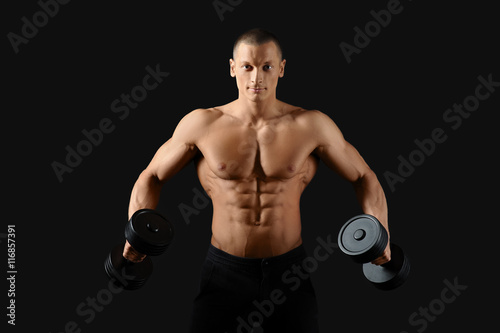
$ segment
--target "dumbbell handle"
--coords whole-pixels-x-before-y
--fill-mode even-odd
[[[132,261],[123,256],[123,254],[122,253],[121,260],[117,263],[117,267],[115,268],[122,268],[136,264],[137,263]]]
[[[134,259],[141,259],[140,261],[136,261],[138,262],[142,261],[147,255],[148,254],[142,253],[135,248],[131,241],[127,239],[124,245],[124,252],[127,251],[127,256],[130,257],[134,257]],[[125,256],[123,257],[128,260]],[[134,263],[133,261],[130,262]],[[128,242],[128,246],[127,244]]]
[[[128,258],[123,257],[123,262],[122,260],[119,264],[119,268],[124,268],[124,267],[136,264],[136,263],[127,259]]]
[[[392,257],[390,261],[389,259],[389,261],[385,263],[380,265],[375,265],[377,266],[381,266],[386,268],[390,268],[393,267],[394,264],[392,259]],[[380,255],[379,257],[382,256],[385,250],[385,247],[384,250]],[[390,246],[392,246],[392,243],[390,243]],[[371,264],[371,262],[367,263],[370,264]]]
[[[396,263],[397,259],[395,260],[396,255],[391,255],[391,260],[381,265],[377,265],[388,269],[391,269],[395,267],[396,266],[400,265],[400,263]],[[392,243],[390,243],[391,249],[391,253],[394,245],[394,247],[398,247],[398,246]],[[364,264],[369,264],[374,265],[369,262]],[[376,264],[375,266],[377,266]]]

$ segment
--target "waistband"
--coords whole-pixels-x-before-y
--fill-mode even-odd
[[[219,263],[224,264],[242,269],[246,269],[250,271],[260,272],[262,266],[266,266],[270,269],[276,267],[276,268],[290,265],[304,259],[307,255],[303,244],[283,254],[276,256],[264,258],[250,258],[235,256],[217,248],[211,244],[210,244],[206,259]]]

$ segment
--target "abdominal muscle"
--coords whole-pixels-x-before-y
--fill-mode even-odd
[[[219,249],[236,256],[254,258],[265,258],[279,255],[287,252],[302,244],[300,212],[299,206],[300,196],[305,186],[300,173],[290,179],[261,179],[257,176],[251,176],[245,179],[223,179],[218,177],[210,171],[205,163],[200,163],[197,168],[201,183],[211,198],[213,205],[212,233],[211,244]]]
[[[288,192],[269,193],[261,192],[240,193],[235,189],[222,192],[212,197],[214,210],[212,225],[212,238],[211,243],[216,247],[235,256],[261,258],[275,256],[285,253],[301,244],[301,228],[299,208],[299,200]],[[249,184],[259,182],[255,180]],[[243,184],[239,183],[235,187]]]

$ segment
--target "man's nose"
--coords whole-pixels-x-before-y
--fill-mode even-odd
[[[262,83],[262,74],[260,70],[256,68],[252,73],[252,78],[251,76],[252,83]]]

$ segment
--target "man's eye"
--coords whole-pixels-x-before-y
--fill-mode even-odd
[[[272,66],[268,65],[265,65],[264,68],[264,70],[268,70],[272,69]]]
[[[252,67],[249,65],[243,65],[243,68],[245,69],[249,69]]]

